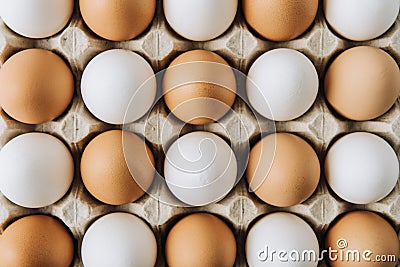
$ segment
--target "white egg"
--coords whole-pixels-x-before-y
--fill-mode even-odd
[[[157,243],[154,234],[148,225],[138,217],[128,213],[117,212],[106,215],[95,221],[87,230],[83,238],[81,250],[82,259],[84,267],[108,267],[112,266],[125,267],[154,267],[157,257]]]
[[[334,192],[341,198],[351,203],[360,204],[366,204],[378,201],[384,198],[392,191],[396,184],[399,176],[399,163],[395,151],[385,140],[378,136],[367,132],[355,132],[344,136],[334,143],[328,152],[325,161],[325,175],[328,183]]]
[[[99,119],[107,123],[116,124],[130,123],[137,120],[147,113],[153,104],[156,94],[156,81],[153,70],[148,62],[139,55],[131,51],[120,49],[113,49],[101,53],[93,58],[88,64],[83,72],[81,82],[81,92],[84,103],[90,112]]]
[[[74,0],[25,0],[0,0],[0,14],[5,24],[15,32],[23,36],[31,38],[43,38],[51,36],[63,29],[70,19],[73,11],[74,4]]]
[[[247,236],[245,246],[245,251],[248,264],[251,267],[264,267],[268,266],[275,267],[283,266],[300,267],[315,267],[318,265],[319,249],[319,244],[316,236],[311,227],[303,220],[297,216],[290,213],[282,212],[277,212],[265,216],[255,223],[251,228]]]
[[[195,41],[207,41],[216,38],[225,32],[233,22],[237,11],[238,4],[238,0],[200,0],[164,0],[163,3],[165,15],[170,26],[179,34],[185,38]]]
[[[235,184],[237,173],[237,162],[234,152],[224,140],[216,135],[208,132],[194,132],[187,134],[175,141],[167,151],[164,167],[164,173],[167,184],[170,190],[178,199],[187,204],[194,206],[200,206],[219,201],[229,193]]]
[[[348,39],[356,41],[365,41],[378,37],[387,31],[396,20],[399,12],[400,4],[400,0],[324,0],[324,11],[326,19],[335,32]]]
[[[17,136],[7,143],[0,151],[0,168],[1,172],[0,179],[0,190],[6,198],[18,205],[29,208],[38,208],[50,205],[62,198],[68,190],[72,182],[74,174],[74,163],[70,152],[66,146],[58,139],[48,134],[40,133],[28,133]]]
[[[253,64],[249,70],[247,82],[247,95],[251,106],[261,115],[269,119],[277,121],[285,121],[292,120],[301,116],[311,107],[315,100],[318,92],[319,83],[317,71],[311,61],[303,54],[295,50],[284,48],[269,51],[260,56]]]

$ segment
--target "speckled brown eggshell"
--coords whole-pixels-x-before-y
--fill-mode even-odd
[[[248,164],[246,174],[251,190],[263,201],[269,204],[280,207],[286,207],[295,205],[304,201],[310,197],[317,187],[320,179],[320,166],[318,158],[314,150],[308,143],[298,136],[288,133],[277,133],[268,135],[258,142],[251,150]]]
[[[343,251],[344,256],[351,250],[360,252],[361,254],[359,262],[351,260],[347,262],[345,258],[341,260],[330,261],[330,267],[395,267],[398,260],[398,255],[400,255],[399,240],[395,231],[391,225],[382,217],[375,213],[367,211],[354,211],[345,214],[336,221],[328,230],[325,241],[325,246],[334,250]],[[374,260],[377,255],[395,255],[395,261],[379,262]],[[370,256],[371,261],[367,261],[363,260],[362,253],[367,250],[370,250],[372,254]]]
[[[389,54],[382,50],[374,47],[364,46],[360,46],[346,50],[335,59],[329,67],[325,77],[325,95],[328,102],[335,111],[346,118],[357,121],[372,120],[386,113],[393,105],[397,99],[400,93],[400,71],[396,62]]]
[[[74,92],[74,78],[67,64],[59,56],[52,52],[47,50],[34,48],[21,51],[9,58],[5,63],[0,70],[0,105],[9,116],[21,122],[29,124],[38,124],[50,121],[58,117],[66,110],[72,99]]]
[[[316,16],[318,8],[318,0],[243,0],[242,5],[245,18],[250,27],[261,36],[267,39],[278,42],[291,40],[299,36],[307,30],[313,22]]]
[[[150,24],[154,16],[156,7],[156,0],[117,0],[79,0],[80,10],[83,18],[89,28],[99,36],[112,41],[122,41],[129,40],[136,37],[144,31]]]
[[[154,157],[151,151],[145,142],[138,136],[132,133],[119,130],[112,130],[103,133],[94,138],[87,146],[83,153],[80,165],[82,180],[87,190],[97,199],[107,204],[114,205],[120,205],[133,202],[140,198],[150,186],[153,180],[155,171],[154,166]]]
[[[165,102],[170,111],[178,118],[183,121],[192,124],[207,124],[216,121],[225,115],[229,111],[235,100],[236,94],[236,80],[233,72],[228,63],[221,57],[215,53],[204,50],[192,50],[182,54],[172,61],[165,73],[163,84]]]
[[[236,257],[236,244],[235,237],[228,225],[216,216],[206,213],[195,213],[185,217],[176,223],[170,231],[167,237],[165,248],[166,259],[169,267],[208,267],[212,266],[219,267],[233,267]]]
[[[71,235],[63,224],[55,218],[45,215],[31,215],[22,218],[16,221],[6,228],[6,229],[0,237],[0,266],[9,267],[70,267],[74,256],[74,243]]]

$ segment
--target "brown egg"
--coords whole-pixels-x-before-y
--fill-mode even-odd
[[[143,140],[135,134],[118,130],[112,130],[103,133],[94,138],[87,146],[83,153],[80,166],[82,179],[85,186],[90,193],[97,199],[107,204],[114,205],[120,205],[130,203],[140,198],[150,186],[153,180],[155,172],[154,163],[154,158],[152,152]]]
[[[177,57],[170,65],[165,73],[163,82],[164,96],[165,103],[173,114],[182,121],[193,124],[204,124],[211,123],[218,120],[228,112],[235,101],[236,93],[236,81],[234,73],[227,62],[220,56],[212,52],[204,50],[193,50],[184,53]]]
[[[359,46],[347,50],[338,56],[329,67],[325,77],[325,94],[327,100],[334,110],[343,116],[349,119],[358,121],[369,120],[379,117],[388,111],[395,102],[399,95],[400,91],[400,73],[399,68],[395,60],[388,54],[382,50],[377,48],[365,46]]]
[[[386,267],[392,267],[397,266],[398,256],[400,253],[399,240],[395,231],[389,223],[383,218],[377,214],[367,211],[354,211],[346,214],[336,221],[327,231],[325,243],[326,249],[337,250],[338,252],[331,257],[330,264],[331,267]],[[384,262],[383,256],[386,258]],[[335,256],[337,257],[335,261]]]
[[[309,198],[318,186],[320,175],[320,165],[316,154],[311,146],[301,138],[295,135],[287,133],[277,133],[268,135],[261,140],[251,149],[246,174],[251,189],[260,199],[269,204],[280,207],[286,207],[298,204]]]
[[[156,0],[117,0],[79,0],[80,10],[84,21],[91,30],[98,35],[103,38],[114,41],[122,41],[129,40],[136,37],[144,31],[150,24],[154,16],[156,8]]]
[[[176,223],[170,231],[167,237],[165,248],[166,259],[169,267],[209,267],[213,266],[217,267],[233,267],[236,257],[236,243],[234,235],[225,222],[213,215],[206,213],[195,213],[185,217]]]
[[[59,56],[52,52],[42,49],[28,49],[15,54],[7,60],[0,70],[0,105],[8,115],[17,120],[29,124],[38,124],[53,120],[62,114],[68,106],[72,99],[74,92],[74,78],[68,66]]]
[[[16,221],[6,228],[6,229],[0,237],[0,266],[9,267],[70,267],[74,256],[74,243],[71,235],[63,224],[56,219],[45,215],[31,215],[22,218]]]
[[[298,37],[308,29],[315,19],[318,7],[318,0],[243,0],[242,6],[245,18],[250,27],[264,38],[274,41],[287,41]]]

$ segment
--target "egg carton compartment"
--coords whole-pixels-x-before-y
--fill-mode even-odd
[[[84,233],[94,220],[110,212],[123,211],[135,214],[142,218],[152,227],[158,242],[158,257],[156,266],[165,266],[164,245],[168,231],[177,220],[186,214],[201,211],[210,212],[224,219],[235,233],[238,249],[235,267],[247,266],[244,252],[245,240],[248,229],[256,219],[265,214],[276,211],[287,211],[299,215],[311,225],[317,235],[322,249],[325,232],[329,225],[339,214],[356,209],[364,209],[378,212],[388,219],[398,232],[400,225],[400,184],[396,186],[389,196],[378,202],[366,205],[352,205],[338,198],[327,185],[323,172],[325,154],[330,145],[342,135],[356,131],[367,131],[377,134],[389,142],[399,157],[400,153],[400,105],[399,101],[385,114],[372,121],[359,122],[349,121],[338,115],[326,104],[323,91],[323,79],[327,66],[341,52],[353,46],[368,45],[385,49],[398,63],[400,59],[400,17],[384,36],[367,42],[353,42],[342,38],[331,30],[324,18],[321,1],[316,19],[306,32],[294,40],[286,42],[271,42],[258,37],[246,24],[240,8],[232,25],[222,36],[208,42],[192,42],[177,35],[167,23],[162,10],[162,1],[158,0],[156,15],[148,29],[137,38],[123,42],[113,42],[102,39],[89,30],[83,21],[76,0],[73,17],[65,29],[53,37],[35,40],[16,35],[0,20],[0,64],[18,51],[29,48],[38,47],[54,51],[69,63],[75,78],[75,95],[67,111],[54,121],[38,125],[28,125],[15,121],[2,111],[0,115],[0,147],[19,134],[36,131],[49,133],[61,139],[71,150],[75,163],[75,176],[72,186],[64,197],[53,205],[39,209],[28,209],[17,206],[0,194],[0,233],[15,219],[29,214],[40,213],[50,214],[60,218],[73,233],[76,243],[76,255],[73,266],[82,267],[80,248]],[[161,202],[146,194],[134,203],[118,206],[112,206],[101,203],[88,193],[82,182],[79,171],[80,157],[87,143],[98,134],[111,129],[118,129],[122,127],[104,123],[95,118],[86,108],[80,94],[80,79],[85,66],[96,55],[105,50],[116,48],[131,50],[143,56],[151,65],[155,73],[166,68],[173,59],[183,52],[195,49],[203,49],[215,52],[224,58],[234,68],[246,74],[254,61],[264,52],[280,47],[293,48],[303,53],[315,64],[320,80],[319,93],[313,106],[301,117],[291,121],[275,123],[276,131],[293,133],[305,139],[315,150],[321,163],[321,178],[318,187],[311,197],[303,203],[287,208],[277,208],[264,203],[248,190],[248,185],[244,176],[222,201],[202,207],[176,207]],[[128,126],[130,130],[146,138],[155,156],[157,172],[163,174],[164,148],[181,134],[198,130],[210,131],[230,141],[233,147],[239,147],[248,142],[253,146],[260,138],[261,134],[271,131],[271,122],[266,119],[256,117],[247,105],[245,99],[237,98],[233,106],[234,113],[230,112],[217,123],[200,126],[186,125],[168,115],[169,111],[162,99],[156,104],[148,115]],[[151,190],[164,192],[167,188],[154,183]],[[165,132],[166,139],[161,138],[161,130]],[[326,262],[320,262],[318,266],[328,266]]]

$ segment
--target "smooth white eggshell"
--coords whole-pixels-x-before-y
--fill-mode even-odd
[[[324,0],[324,11],[326,19],[332,28],[340,35],[348,39],[356,41],[364,41],[376,38],[386,32],[396,20],[400,6],[400,0]]]
[[[68,190],[72,182],[74,174],[74,163],[70,152],[66,146],[58,139],[48,134],[40,133],[28,133],[17,136],[7,143],[0,151],[0,168],[1,172],[0,179],[0,189],[6,198],[18,205],[29,208],[38,208],[50,205],[62,198]]]
[[[68,22],[73,12],[74,2],[73,0],[24,0],[0,0],[0,14],[5,24],[15,32],[23,36],[31,38],[43,38],[51,36],[60,31]]]
[[[334,192],[341,198],[351,203],[360,204],[366,204],[378,201],[385,197],[392,191],[396,184],[399,176],[399,163],[395,151],[385,140],[378,136],[367,132],[356,132],[344,136],[335,142],[328,152],[325,161],[325,175],[328,183]]]
[[[154,267],[157,257],[157,243],[153,232],[145,222],[139,218],[131,214],[127,213],[118,212],[106,215],[94,222],[87,230],[83,238],[81,250],[82,259],[84,267],[108,267],[112,266],[125,267]]]
[[[163,3],[165,15],[170,26],[180,35],[190,40],[197,41],[207,41],[215,38],[224,33],[232,23],[236,15],[238,4],[238,0],[200,0],[164,0]]]
[[[81,92],[84,103],[90,112],[99,119],[107,123],[116,124],[130,123],[137,120],[147,113],[153,104],[156,94],[156,81],[153,70],[148,62],[139,55],[131,51],[120,49],[113,49],[101,53],[93,58],[88,64],[83,72],[81,82]]]
[[[315,100],[318,92],[319,83],[317,71],[311,61],[303,54],[295,50],[284,48],[279,48],[267,52],[262,55],[254,62],[249,71],[247,82],[247,93],[248,99],[252,107],[261,115],[269,119],[277,121],[285,121],[292,120],[301,116],[311,107]]]
[[[187,134],[175,141],[167,151],[164,167],[164,173],[167,184],[172,193],[180,200],[188,205],[199,206],[209,204],[220,200],[228,194],[235,184],[237,173],[237,162],[234,152],[224,140],[216,135],[208,132],[194,132]]]
[[[248,264],[252,267],[264,267],[268,266],[275,267],[283,266],[300,267],[317,267],[318,261],[313,259],[309,262],[308,258],[297,260],[295,254],[291,255],[292,250],[301,254],[305,251],[314,251],[317,258],[319,257],[319,246],[317,238],[311,227],[302,219],[295,215],[285,212],[276,212],[265,216],[256,222],[251,228],[247,236],[245,246],[245,251]],[[281,250],[287,253],[287,256],[281,255],[281,261],[278,257],[278,254]],[[277,251],[274,255],[270,255],[273,251]]]

